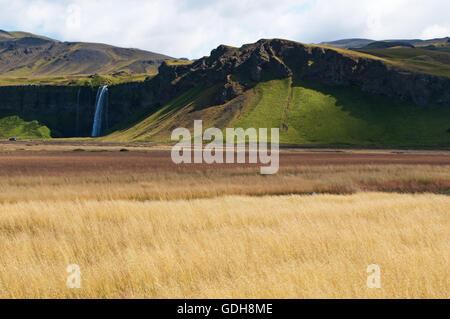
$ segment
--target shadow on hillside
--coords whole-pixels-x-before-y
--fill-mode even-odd
[[[432,146],[446,146],[450,145],[450,135],[447,131],[450,126],[450,108],[442,105],[417,106],[413,102],[409,102],[394,98],[366,93],[355,87],[335,86],[325,85],[319,82],[302,80],[294,77],[292,87],[300,87],[318,92],[320,94],[331,98],[335,100],[335,106],[352,117],[367,123],[366,127],[373,130],[373,137],[368,141],[375,146],[379,145],[383,146],[388,145],[397,146],[401,145]]]

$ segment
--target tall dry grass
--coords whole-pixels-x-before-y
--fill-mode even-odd
[[[105,201],[88,200],[28,201],[0,204],[0,298],[7,298],[235,298],[448,298],[449,227],[450,197],[442,195],[411,195],[364,193],[350,196],[321,195],[317,196],[247,197],[219,197],[213,199],[141,202],[118,200]],[[82,272],[82,289],[68,289],[66,285],[66,267],[70,264],[79,264]],[[368,289],[366,285],[368,264],[378,264],[381,268],[381,289]]]
[[[156,171],[136,173],[131,169],[127,171],[101,170],[89,173],[79,172],[70,174],[63,171],[43,171],[41,176],[27,175],[26,171],[21,174],[0,177],[0,203],[46,200],[56,201],[97,200],[168,200],[210,198],[226,195],[253,196],[320,193],[345,194],[364,191],[417,192],[429,192],[450,194],[450,166],[412,165],[330,165],[328,166],[314,166],[282,167],[277,175],[269,176],[260,175],[258,168],[234,168],[219,170]]]

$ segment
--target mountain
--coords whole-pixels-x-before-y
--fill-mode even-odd
[[[377,41],[362,39],[347,39],[329,42],[325,44],[332,47],[349,49],[381,58],[392,62],[402,67],[419,72],[424,72],[442,76],[450,76],[450,37],[441,38],[425,40],[415,39],[409,39],[389,40]]]
[[[304,44],[285,40],[273,39],[260,41],[237,48],[222,45],[212,51],[210,56],[191,63],[173,64],[166,62],[161,65],[159,74],[149,82],[162,107],[149,112],[145,118],[139,117],[115,127],[110,134],[101,139],[108,141],[158,141],[169,142],[172,130],[177,127],[193,128],[194,119],[202,119],[205,127],[217,127],[223,129],[227,127],[280,127],[280,141],[285,144],[320,145],[409,146],[450,146],[450,78],[415,71],[393,61],[358,52]]]
[[[360,50],[369,49],[384,49],[389,48],[398,47],[415,48],[415,46],[409,42],[395,41],[374,41],[376,42],[372,42],[361,48],[359,48]]]
[[[353,38],[349,39],[343,39],[334,41],[324,42],[323,42],[318,45],[329,46],[345,49],[354,48],[360,48],[365,46],[373,42],[375,42],[374,40],[358,38]]]
[[[100,74],[111,74],[120,72],[131,73],[140,73],[155,74],[159,65],[165,60],[171,58],[164,55],[136,49],[126,49],[98,43],[68,42],[63,42],[25,32],[8,32],[0,30],[0,75],[14,77],[49,76],[83,75]]]
[[[441,38],[443,39],[421,40],[409,40],[387,41],[380,41],[371,43],[365,47],[354,50],[382,58],[387,59],[405,67],[421,72],[425,72],[442,76],[450,76],[450,38]]]
[[[369,39],[355,38],[336,40],[337,41],[322,42],[318,45],[329,46],[338,48],[349,49],[357,49],[366,48],[371,44],[379,42],[382,43],[401,43],[411,45],[415,47],[428,47],[443,48],[447,48],[450,44],[450,37],[440,38],[426,40],[416,39],[395,39],[378,41]]]
[[[280,128],[280,143],[294,145],[342,145],[388,147],[450,147],[450,74],[439,68],[424,67],[399,58],[378,56],[364,52],[317,45],[309,45],[281,39],[265,39],[238,48],[222,45],[213,50],[209,56],[194,61],[178,60],[165,60],[159,67],[157,75],[142,82],[109,85],[108,109],[100,141],[137,141],[170,142],[172,130],[178,127],[193,128],[194,120],[202,119],[205,127]],[[36,138],[88,136],[92,129],[98,87],[106,83],[100,78],[98,83],[75,86],[18,86],[0,87],[0,124],[6,132],[27,137],[34,134]],[[443,65],[446,60],[437,56],[445,52],[420,48],[394,48],[366,50],[368,51],[423,50],[429,54],[434,53],[433,59]],[[14,130],[17,125],[21,130]]]
[[[448,50],[450,46],[450,37],[447,37],[443,38],[439,38],[424,40],[419,39],[411,40],[389,40],[387,41],[394,42],[405,42],[410,44],[417,48],[430,49],[442,50],[448,52],[450,52]]]

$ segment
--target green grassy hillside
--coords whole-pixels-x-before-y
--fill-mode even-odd
[[[88,76],[84,75],[78,76],[73,75],[65,76],[38,76],[24,77],[4,76],[0,76],[0,86],[42,85],[61,86],[85,86],[114,85],[125,83],[142,82],[149,78],[153,77],[155,75],[145,74],[129,74],[121,73],[123,74],[107,75],[102,75]]]
[[[450,37],[436,39],[422,40],[417,39],[391,40],[378,41],[363,39],[346,39],[328,42],[323,42],[322,45],[330,47],[345,49],[350,49],[355,52],[364,53],[374,57],[382,58],[384,62],[395,65],[404,69],[432,74],[442,76],[450,77]]]
[[[340,39],[342,40],[323,42],[319,44],[321,45],[330,46],[344,49],[355,48],[360,48],[365,46],[375,41],[374,40],[357,38],[352,38],[350,39]]]
[[[108,141],[146,141],[165,142],[169,141],[172,130],[177,127],[186,127],[192,130],[194,119],[204,119],[204,127],[218,127],[222,129],[229,127],[280,127],[280,142],[284,144],[317,145],[350,145],[379,147],[396,146],[425,146],[446,147],[450,146],[450,108],[436,105],[421,107],[399,100],[366,94],[357,89],[342,87],[329,87],[318,83],[300,82],[290,78],[280,80],[272,80],[261,82],[241,96],[224,105],[216,106],[209,103],[216,92],[216,87],[205,88],[198,87],[183,94],[143,120],[126,128],[123,127],[102,139]]]
[[[50,131],[47,127],[42,125],[37,121],[26,121],[17,116],[8,116],[0,119],[0,138],[6,138],[29,139],[36,138],[41,139],[45,139],[50,138]]]
[[[393,48],[377,49],[362,49],[358,51],[385,59],[386,60],[399,63],[398,65],[404,68],[427,73],[443,76],[450,77],[450,51],[446,52],[442,50],[433,50],[421,48],[391,47]]]

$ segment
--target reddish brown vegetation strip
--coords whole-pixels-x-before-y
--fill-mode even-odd
[[[371,191],[396,192],[403,193],[429,193],[450,194],[450,181],[446,180],[437,180],[435,181],[420,182],[418,181],[394,181],[382,182],[364,183],[360,183],[360,187],[364,190]]]
[[[176,165],[171,162],[170,151],[162,150],[152,150],[144,152],[25,152],[0,153],[0,176],[28,175],[33,176],[48,176],[66,174],[83,174],[97,172],[128,172],[139,173],[159,171],[186,171],[224,168],[253,167],[259,167],[260,163],[256,165],[246,164],[210,165],[204,164]],[[394,164],[409,165],[450,165],[450,156],[443,154],[430,155],[416,154],[384,154],[309,152],[282,152],[280,156],[280,167],[312,166],[331,165],[390,165]],[[392,188],[390,185],[385,187]]]

